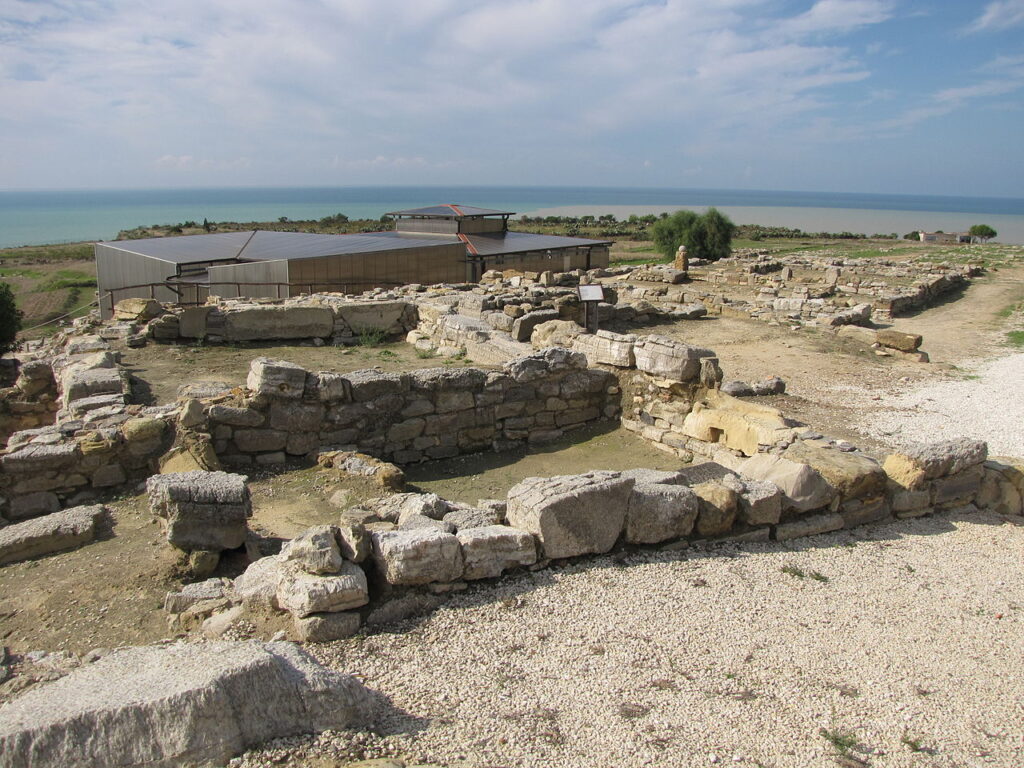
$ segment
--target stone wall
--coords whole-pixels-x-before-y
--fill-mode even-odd
[[[498,450],[556,440],[570,429],[619,415],[619,388],[615,376],[603,370],[588,370],[585,356],[562,349],[554,348],[506,363],[501,371],[439,367],[404,373],[386,373],[371,369],[348,373],[310,372],[290,363],[259,358],[252,363],[247,392],[239,398],[221,398],[204,406],[205,421],[193,429],[209,432],[219,459],[226,465],[277,464],[324,449],[358,451],[402,464],[485,450]]]
[[[58,400],[57,384],[54,378],[51,364],[45,361],[28,360],[20,364],[17,378],[13,386],[0,389],[0,444],[5,444],[12,433],[23,430],[52,424],[60,407]]]

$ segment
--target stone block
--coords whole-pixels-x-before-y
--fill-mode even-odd
[[[61,509],[61,504],[57,495],[49,491],[38,491],[10,499],[7,515],[12,520],[17,521],[57,512]]]
[[[981,484],[984,474],[984,467],[980,465],[975,465],[960,472],[936,479],[933,483],[932,503],[936,506],[954,506],[971,503],[981,488]]]
[[[307,372],[299,366],[289,362],[261,357],[252,360],[247,380],[247,388],[255,394],[261,394],[272,398],[293,399],[301,399],[304,393]]]
[[[652,544],[685,537],[691,533],[700,510],[700,499],[694,491],[689,488],[664,482],[643,482],[638,479],[629,497],[625,525],[625,540],[630,543],[641,544]],[[654,474],[653,470],[635,471],[639,475],[646,473]],[[675,473],[659,473],[670,479]]]
[[[210,420],[222,424],[241,427],[259,427],[263,425],[265,420],[264,414],[250,408],[233,407],[217,404],[210,407],[208,413]]]
[[[392,585],[419,585],[434,582],[451,582],[463,577],[463,557],[458,539],[452,534],[434,530],[408,530],[404,531],[376,531],[371,534],[373,546],[373,558],[385,580]]]
[[[699,512],[696,522],[696,528],[697,534],[703,537],[714,537],[723,535],[731,529],[736,518],[739,500],[737,492],[717,481],[709,481],[693,486],[692,490],[699,498]]]
[[[796,462],[771,454],[758,454],[740,464],[740,472],[744,477],[771,482],[779,488],[785,496],[784,508],[805,512],[821,508],[829,504],[835,496],[835,490],[817,471],[807,464]]]
[[[292,564],[284,563],[280,573],[276,595],[278,606],[298,617],[304,617],[314,613],[345,611],[360,607],[368,603],[369,599],[366,575],[361,566],[344,560],[338,571],[330,574],[311,574]]]
[[[597,471],[579,475],[544,478],[527,478],[508,492],[507,520],[511,526],[528,531],[540,539],[545,558],[561,558],[593,553],[602,553],[610,550],[623,530],[630,495],[635,481],[618,473]]]
[[[491,525],[482,527],[462,528],[456,535],[463,552],[464,568],[463,578],[468,580],[497,577],[505,571],[513,568],[531,565],[537,561],[536,543],[533,536],[528,532],[500,525]]]
[[[336,573],[342,568],[342,556],[337,538],[338,532],[334,526],[320,525],[308,529],[285,544],[282,548],[280,555],[282,561],[296,566],[302,570],[312,574],[325,574]]]
[[[182,550],[217,551],[239,547],[244,543],[247,532],[247,519],[251,514],[251,502],[245,476],[218,472],[195,471],[152,476],[146,481],[152,512],[165,520],[166,536],[169,543]]]
[[[289,434],[283,430],[261,429],[237,429],[234,433],[234,440],[238,450],[247,453],[254,453],[276,451],[283,449],[286,445]]]
[[[784,495],[780,489],[772,482],[747,478],[740,478],[742,488],[739,492],[739,519],[746,524],[754,526],[759,525],[777,524],[780,519]]]
[[[844,521],[842,515],[835,513],[827,513],[807,517],[793,521],[779,524],[776,528],[776,541],[782,541],[807,536],[820,534],[838,530],[844,527]]]
[[[0,528],[0,564],[12,563],[60,551],[76,548],[94,539],[96,526],[106,512],[104,507],[95,505],[74,507],[30,520]]]
[[[517,318],[513,323],[511,333],[512,338],[518,342],[530,342],[534,329],[539,325],[546,322],[561,319],[557,310],[551,309],[542,309],[529,312],[521,317]]]
[[[571,348],[585,355],[590,365],[609,365],[622,368],[633,368],[636,364],[634,352],[634,347],[637,337],[633,335],[619,334],[604,330],[600,330],[595,334],[579,334],[572,341]]]
[[[269,740],[313,732],[366,727],[371,711],[371,696],[355,678],[325,669],[292,643],[218,642],[124,648],[116,650],[52,683],[37,686],[4,707],[0,723],[0,764],[7,766],[145,766],[155,768],[200,764],[226,764],[231,757]]]
[[[809,465],[823,477],[843,499],[876,496],[883,492],[888,477],[880,464],[872,458],[856,452],[846,452],[811,441],[802,440],[793,443],[783,454],[785,459]]]
[[[922,488],[930,480],[959,472],[964,469],[984,462],[987,458],[987,444],[982,441],[964,439],[958,440],[918,444],[893,453],[886,458],[882,466],[889,478],[904,488],[915,490]]]
[[[923,340],[921,335],[905,333],[891,329],[881,329],[876,332],[876,338],[877,342],[886,347],[892,348],[904,352],[916,352],[921,345]]]
[[[273,340],[277,339],[328,338],[334,333],[334,315],[330,308],[306,305],[240,305],[223,309],[223,329],[219,334],[229,341]]]
[[[296,635],[300,642],[311,643],[325,643],[347,638],[357,634],[361,621],[359,612],[316,613],[305,617],[295,617],[293,625]]]
[[[637,369],[656,377],[680,382],[695,380],[700,374],[701,370],[700,359],[714,356],[714,352],[707,349],[691,346],[667,337],[654,335],[639,338],[633,347]]]
[[[848,528],[891,520],[893,516],[893,510],[889,499],[885,495],[869,498],[853,499],[843,502],[839,509],[839,513],[843,519],[844,528]]]

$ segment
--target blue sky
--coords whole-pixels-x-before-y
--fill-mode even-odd
[[[642,186],[812,190],[1024,197],[1024,0],[961,1],[879,0],[451,0],[135,0],[2,0],[0,21],[0,189],[431,184]]]

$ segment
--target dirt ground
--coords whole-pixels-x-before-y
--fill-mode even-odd
[[[636,331],[664,333],[717,351],[727,379],[757,380],[778,374],[789,383],[787,395],[764,399],[811,428],[871,448],[873,444],[849,428],[850,415],[914,382],[966,374],[957,367],[1000,352],[1005,330],[1019,319],[1002,311],[1024,298],[1024,268],[998,270],[973,282],[963,296],[894,323],[899,329],[923,334],[932,363],[923,364],[875,355],[874,351],[819,331],[722,318],[658,325]],[[162,608],[164,593],[181,586],[179,567],[160,537],[160,527],[148,512],[144,495],[129,493],[107,499],[113,516],[101,540],[76,551],[0,568],[0,643],[16,655],[34,650],[85,652],[93,648],[152,642],[170,635]],[[406,468],[409,489],[435,492],[446,498],[473,503],[482,498],[503,497],[511,486],[528,476],[574,473],[590,469],[673,468],[680,462],[620,429],[601,427],[571,433],[563,442],[526,452],[469,456]],[[243,384],[250,360],[259,355],[283,358],[309,368],[342,371],[378,366],[386,370],[405,370],[442,364],[467,365],[472,361],[424,359],[401,341],[376,348],[291,347],[279,345],[231,347],[156,345],[125,352],[124,361],[137,380],[136,393],[143,403],[173,400],[180,384],[206,378]],[[308,526],[333,520],[338,512],[327,501],[337,490],[347,492],[350,505],[380,492],[366,481],[344,481],[326,469],[293,467],[281,474],[262,473],[250,479],[254,503],[253,531],[270,541],[289,538]],[[221,573],[232,577],[245,565],[242,554],[223,562]],[[0,701],[15,692],[10,680],[0,685]]]

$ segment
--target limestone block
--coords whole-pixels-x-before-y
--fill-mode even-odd
[[[382,301],[348,302],[335,305],[338,316],[356,335],[368,331],[380,330],[389,336],[405,333],[416,324],[415,311],[410,323],[409,311],[410,305],[407,301]]]
[[[547,377],[550,373],[556,373],[587,369],[587,359],[583,354],[559,347],[553,347],[531,355],[519,357],[504,364],[502,371],[516,382],[522,384],[534,382]]]
[[[418,585],[433,582],[450,582],[461,578],[463,571],[463,558],[458,539],[452,534],[434,530],[410,530],[406,531],[375,531],[371,534],[373,546],[373,558],[386,581],[393,585]]]
[[[637,485],[646,484],[688,485],[684,478],[682,471],[665,471],[640,468],[638,469],[624,470],[619,474],[623,477],[632,478]]]
[[[306,371],[298,365],[284,361],[260,357],[252,360],[247,380],[247,387],[255,394],[262,394],[273,398],[294,399],[301,399],[304,392],[306,377]]]
[[[326,643],[350,637],[358,632],[361,621],[359,612],[316,613],[306,617],[294,617],[294,624],[295,633],[300,642],[311,643]]]
[[[263,414],[250,408],[241,408],[217,404],[210,407],[208,414],[211,421],[232,426],[249,427],[258,427],[263,425],[265,418]]]
[[[86,397],[105,394],[121,394],[125,389],[121,371],[116,368],[96,368],[85,370],[73,368],[62,377],[64,402],[68,403]]]
[[[57,512],[61,509],[61,504],[57,495],[49,491],[39,491],[10,499],[7,515],[10,520],[22,520],[52,513]]]
[[[117,321],[136,321],[145,322],[163,313],[160,303],[153,299],[145,298],[128,298],[117,302],[114,307],[113,314],[113,319]]]
[[[344,559],[357,563],[363,563],[372,551],[372,544],[370,536],[363,523],[347,518],[343,515],[337,529],[337,535],[340,553]]]
[[[785,496],[784,507],[803,512],[819,509],[830,503],[835,494],[834,488],[814,469],[808,465],[770,454],[758,454],[740,464],[740,472],[743,476],[771,482],[779,488]]]
[[[178,592],[171,592],[166,594],[164,604],[164,611],[171,614],[181,613],[199,602],[209,600],[219,600],[227,597],[230,586],[229,580],[220,578],[213,578],[204,581],[186,585]]]
[[[877,343],[877,333],[874,329],[848,325],[840,328],[837,335],[854,339],[867,345],[871,345]]]
[[[334,332],[334,315],[330,308],[318,306],[289,304],[291,305],[243,305],[226,307],[223,311],[223,329],[220,334],[228,341],[240,341],[309,338],[329,338]]]
[[[296,566],[308,573],[315,574],[337,573],[342,567],[342,557],[337,537],[338,531],[334,526],[323,525],[311,527],[283,545],[280,555],[281,560]]]
[[[918,444],[890,454],[883,464],[883,468],[890,479],[905,488],[915,490],[922,488],[928,481],[950,474],[954,474],[974,465],[980,464],[987,459],[987,444],[982,441],[962,439],[958,440]]]
[[[418,514],[408,514],[403,516],[398,524],[398,530],[411,530],[424,529],[437,530],[453,534],[457,531],[453,524],[441,520],[437,520]]]
[[[820,534],[838,530],[844,527],[843,517],[837,513],[824,514],[806,517],[798,520],[780,524],[776,528],[776,541],[782,541],[807,536]]]
[[[881,329],[876,332],[876,339],[881,345],[905,352],[914,352],[918,350],[923,340],[921,335],[905,333],[891,329]]]
[[[887,479],[886,473],[874,459],[856,452],[846,452],[812,441],[796,441],[782,454],[786,459],[809,465],[828,481],[840,496],[845,499],[879,495],[884,490]]]
[[[688,536],[691,532],[700,510],[700,499],[694,491],[689,488],[663,482],[643,482],[638,479],[629,497],[625,525],[625,540],[630,543],[643,544],[652,544]],[[654,470],[641,470],[640,473],[654,474]],[[659,473],[670,477],[676,473]]]
[[[93,540],[97,524],[107,511],[102,505],[74,507],[30,520],[0,528],[0,564],[13,563],[51,553],[75,548]]]
[[[507,570],[518,567],[531,565],[537,561],[536,544],[533,536],[528,532],[501,525],[486,526],[461,529],[456,535],[463,552],[464,564],[463,578],[468,580],[497,577]]]
[[[882,495],[871,498],[865,498],[853,499],[843,502],[839,509],[839,513],[843,519],[844,527],[847,528],[890,520],[894,511],[889,500],[886,496]]]
[[[694,347],[664,336],[648,335],[639,339],[633,346],[637,369],[659,378],[677,381],[689,381],[698,377],[701,371],[700,360],[707,357],[714,357],[714,352],[705,348]]]
[[[759,480],[743,477],[741,481],[742,489],[739,493],[739,518],[748,525],[778,524],[781,514],[784,494],[774,483],[763,480]]]
[[[234,441],[239,450],[246,453],[252,453],[278,451],[285,447],[288,439],[288,433],[282,430],[262,429],[237,429],[234,433]]]
[[[504,522],[504,512],[491,509],[484,509],[465,507],[460,507],[444,515],[443,521],[454,526],[457,532],[463,529],[500,525]]]
[[[635,367],[634,344],[637,338],[633,335],[619,334],[604,330],[600,330],[595,334],[585,334],[577,335],[572,341],[571,348],[585,355],[590,365],[608,365],[624,368],[630,368]]]
[[[531,311],[515,320],[512,327],[511,334],[512,338],[518,342],[530,342],[534,329],[539,325],[546,322],[560,319],[559,311],[552,309],[542,309]]]
[[[539,324],[534,328],[529,340],[532,347],[536,349],[541,349],[552,346],[572,348],[574,338],[583,333],[583,328],[577,323],[571,320],[550,320]]]
[[[911,516],[919,516],[915,515],[903,514],[918,512],[923,515],[931,506],[931,489],[927,486],[919,490],[908,490],[895,483],[890,483],[890,490],[891,504],[893,511],[898,517]]]
[[[314,374],[316,378],[314,382],[320,401],[326,403],[351,402],[351,385],[347,378],[341,374],[330,372],[322,371]]]
[[[185,551],[199,550],[216,551],[235,548],[244,543],[247,531],[247,519],[251,514],[251,502],[245,476],[220,472],[195,471],[151,476],[147,481],[151,510],[165,520],[167,541]]]
[[[933,492],[932,503],[937,506],[966,504],[972,502],[980,489],[985,470],[982,465],[976,465],[960,472],[936,479],[933,483]]]
[[[1002,462],[989,460],[985,462],[985,472],[981,487],[975,499],[976,505],[982,508],[990,509],[999,514],[1008,515],[1020,515],[1022,511],[1022,497],[1020,489],[1024,475],[1016,466]]]
[[[169,768],[186,764],[223,764],[242,751],[272,739],[325,730],[343,730],[367,725],[371,704],[370,695],[355,678],[325,669],[292,643],[217,642],[189,643],[119,649],[53,682],[37,686],[0,709],[0,766],[51,766]]]
[[[703,537],[721,536],[731,529],[736,518],[739,499],[737,492],[717,481],[710,481],[694,485],[692,490],[700,499],[696,528],[698,534]]]
[[[693,409],[684,420],[682,430],[685,435],[707,443],[721,443],[748,456],[756,455],[760,445],[773,445],[781,441],[793,439],[796,431],[778,409],[744,401],[717,390],[708,390],[703,402],[695,403]]]
[[[278,609],[277,596],[277,589],[282,577],[283,567],[281,561],[276,557],[263,557],[251,563],[242,574],[235,579],[232,586],[235,595],[247,605],[271,609]]]
[[[294,432],[317,433],[321,427],[324,417],[324,406],[319,403],[305,403],[292,400],[275,400],[271,405],[269,412],[269,428]]]
[[[283,563],[276,592],[277,604],[282,608],[301,618],[314,613],[343,611],[361,607],[369,601],[366,575],[361,567],[345,560],[336,573],[322,575],[309,573],[287,562]]]
[[[78,463],[81,457],[80,449],[76,443],[66,443],[48,444],[30,443],[0,458],[0,464],[6,472],[17,473],[36,473],[64,469]]]
[[[630,495],[635,481],[614,472],[597,471],[579,475],[544,478],[527,478],[508,492],[507,520],[511,526],[528,531],[539,538],[546,558],[563,558],[592,553],[602,553],[610,550],[623,530]]]
[[[356,371],[346,374],[350,384],[353,401],[361,403],[376,400],[386,395],[403,394],[410,390],[410,378],[408,374],[400,373],[386,373],[370,369]]]
[[[186,338],[203,339],[207,334],[207,321],[212,308],[208,306],[197,306],[195,307],[184,307],[178,314],[178,332],[181,337]]]

